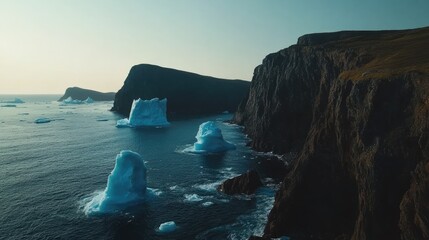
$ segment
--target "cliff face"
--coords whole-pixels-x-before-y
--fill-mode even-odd
[[[225,111],[234,112],[241,101],[248,91],[250,83],[246,81],[236,80],[229,80],[213,78],[192,73],[145,64],[141,64],[132,67],[125,81],[123,86],[116,95],[112,110],[128,116],[133,99],[142,98],[142,99],[161,98],[168,98],[168,103],[167,110],[169,115],[195,115],[221,113]]]
[[[78,87],[69,87],[71,88],[67,88],[64,94],[58,101],[62,101],[70,97],[76,100],[84,100],[88,98],[89,97],[93,99],[95,101],[110,101],[114,100],[115,93],[112,92],[104,93],[92,90],[80,88]]]
[[[429,28],[405,31],[351,32],[306,35],[300,38],[298,44],[274,54],[269,55],[255,71],[248,97],[241,104],[234,120],[243,125],[251,138],[253,147],[260,150],[282,153],[293,151],[299,152],[291,170],[285,178],[278,193],[265,230],[265,236],[276,237],[285,235],[318,239],[429,239],[429,130],[428,126],[429,112]]]

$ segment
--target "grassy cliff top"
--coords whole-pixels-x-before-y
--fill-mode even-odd
[[[357,49],[360,54],[368,56],[368,60],[364,65],[359,68],[342,72],[340,76],[341,79],[361,80],[368,79],[383,79],[412,72],[417,72],[425,74],[429,74],[429,28],[421,28],[421,29],[398,31],[392,31],[380,32],[380,34],[374,34],[357,36],[341,40],[336,43],[343,47]],[[335,43],[327,43],[328,46]]]

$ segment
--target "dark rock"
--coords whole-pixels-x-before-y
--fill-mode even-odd
[[[114,100],[115,96],[115,93],[113,92],[104,93],[92,90],[80,88],[78,87],[71,87],[66,89],[65,94],[57,101],[62,101],[70,97],[75,100],[85,100],[89,97],[93,99],[95,101],[110,101]]]
[[[235,112],[240,102],[247,93],[250,85],[249,81],[220,79],[172,69],[146,64],[141,64],[132,67],[125,81],[123,86],[116,95],[112,110],[125,115],[129,115],[133,99],[150,99],[155,97],[168,99],[167,112],[169,116],[184,115],[201,115],[221,113],[225,111],[231,112]]]
[[[259,174],[256,171],[252,170],[253,171],[248,171],[248,172],[239,176],[227,180],[221,184],[218,188],[218,190],[224,193],[229,195],[240,194],[254,194],[257,189],[258,188],[262,186],[262,182],[261,182]]]
[[[301,38],[299,44],[267,56],[261,65],[256,68],[249,93],[234,116],[235,122],[242,124],[252,141],[251,145],[254,149],[279,153],[298,152],[298,156],[284,180],[278,192],[265,229],[265,237],[296,236],[306,239],[428,239],[429,161],[429,71],[429,28],[396,31],[337,33],[305,36]]]

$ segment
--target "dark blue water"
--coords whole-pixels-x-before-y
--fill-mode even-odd
[[[258,169],[265,179],[268,175],[258,163],[263,157],[245,147],[247,140],[238,126],[223,123],[223,120],[231,119],[231,115],[222,115],[173,121],[170,127],[161,129],[145,129],[115,128],[115,122],[122,117],[108,111],[113,102],[103,102],[81,105],[62,105],[55,101],[59,96],[18,96],[26,102],[15,107],[0,107],[0,239],[246,239],[253,234],[261,234],[269,211],[273,202],[273,186],[262,188],[254,197],[233,197],[222,195],[216,191],[216,186],[226,179],[252,169]],[[146,162],[148,170],[148,186],[159,191],[159,196],[128,208],[118,214],[93,217],[86,216],[82,210],[82,204],[96,192],[105,189],[107,177],[114,166],[116,154],[126,149],[140,153]],[[237,145],[237,149],[221,155],[198,155],[186,154],[181,151],[194,142],[199,124],[209,120],[216,120],[224,135],[225,139]],[[175,221],[178,227],[175,232],[168,234],[157,233],[157,227],[165,221]],[[185,194],[197,194],[204,200],[197,202],[185,201]],[[40,117],[49,117],[53,122],[35,125],[34,120]],[[2,95],[0,101],[16,97]],[[204,202],[213,202],[211,206],[203,206]]]

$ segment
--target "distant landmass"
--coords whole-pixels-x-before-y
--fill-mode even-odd
[[[127,116],[129,115],[133,99],[137,99],[168,98],[167,113],[170,117],[180,115],[200,115],[221,113],[225,111],[231,112],[235,112],[239,104],[249,91],[250,82],[241,80],[229,80],[200,75],[193,73],[147,64],[141,64],[132,67],[126,79],[122,88],[117,92],[112,110]]]
[[[96,101],[110,101],[114,100],[115,96],[115,92],[110,92],[104,93],[92,90],[80,88],[78,87],[70,87],[68,88],[67,88],[64,94],[58,101],[62,101],[70,97],[74,100],[79,100],[83,101],[89,97],[93,100]]]
[[[297,157],[291,161],[290,171],[285,177],[276,195],[274,207],[270,212],[264,235],[267,239],[285,236],[298,239],[429,239],[429,78],[429,28],[399,31],[348,31],[332,33],[311,34],[300,37],[297,44],[276,53],[269,54],[255,70],[249,94],[244,99],[234,117],[235,122],[244,126],[254,149],[282,154],[296,153]]]

